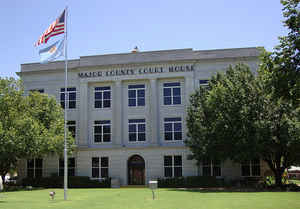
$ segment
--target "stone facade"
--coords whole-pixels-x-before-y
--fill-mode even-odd
[[[121,185],[128,185],[130,176],[128,160],[133,156],[137,155],[143,158],[144,163],[143,178],[145,183],[153,179],[161,178],[165,176],[164,156],[181,156],[181,167],[183,176],[203,175],[201,166],[197,166],[195,161],[187,159],[190,152],[183,141],[187,138],[186,134],[187,130],[185,121],[187,104],[189,104],[189,96],[200,85],[199,80],[207,80],[218,71],[224,71],[230,65],[242,62],[248,64],[254,72],[258,68],[259,48],[241,48],[237,49],[228,49],[197,51],[190,49],[169,50],[80,57],[80,59],[69,60],[68,81],[68,87],[76,87],[76,108],[68,110],[68,121],[76,121],[76,138],[77,150],[73,155],[76,164],[75,175],[92,177],[92,157],[108,157],[108,173],[110,177],[119,179]],[[64,61],[59,61],[47,64],[22,64],[19,74],[23,81],[26,92],[36,89],[43,89],[46,94],[54,96],[60,103],[60,92],[64,85]],[[165,140],[165,131],[164,122],[165,118],[175,118],[181,118],[182,124],[182,140]],[[129,140],[129,126],[127,122],[132,119],[144,119],[146,126],[145,130],[146,140],[134,142]],[[129,86],[138,84],[145,85],[145,104],[141,106],[129,106],[128,92]],[[95,143],[95,135],[94,122],[101,120],[110,121],[111,135],[110,142]],[[164,105],[164,83],[180,83],[180,104]],[[110,87],[111,98],[110,108],[95,108],[95,87]],[[227,161],[221,163],[221,177],[228,178],[241,178],[241,165]],[[58,156],[48,156],[43,159],[42,172],[44,177],[58,173],[59,167]],[[25,160],[20,162],[19,175],[27,176],[27,164]],[[260,163],[262,175],[266,169],[265,164]]]

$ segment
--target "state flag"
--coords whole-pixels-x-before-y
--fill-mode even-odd
[[[40,58],[40,62],[44,64],[54,60],[58,58],[64,54],[63,52],[64,48],[64,39],[62,39],[60,40],[55,42],[55,43],[44,49],[41,49],[39,52]]]

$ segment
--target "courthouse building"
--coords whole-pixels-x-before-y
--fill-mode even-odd
[[[190,151],[183,141],[187,139],[186,115],[189,102],[189,96],[201,85],[207,85],[208,80],[218,71],[225,71],[228,66],[238,63],[247,63],[254,72],[258,67],[259,49],[255,48],[248,48],[202,50],[184,49],[140,52],[136,51],[129,53],[85,56],[69,61],[68,68],[68,88],[64,89],[64,61],[59,61],[47,64],[34,63],[30,64],[22,64],[19,75],[24,82],[25,92],[36,90],[49,95],[53,95],[63,107],[66,102],[68,110],[68,127],[75,137],[77,146],[76,150],[69,159],[69,175],[82,176],[88,176],[92,179],[100,179],[109,177],[120,180],[121,185],[136,184],[146,184],[149,180],[166,177],[210,175],[231,179],[247,176],[261,176],[265,171],[265,167],[261,160],[251,160],[241,164],[229,162],[207,161],[198,166],[195,161],[189,159]],[[41,159],[23,160],[20,164],[19,175],[24,177],[29,176],[33,177],[57,175],[63,175],[63,160],[56,156],[49,155]],[[67,92],[67,100],[63,99]]]

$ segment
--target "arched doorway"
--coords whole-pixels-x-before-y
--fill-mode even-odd
[[[145,162],[143,158],[141,156],[137,155],[132,155],[128,160],[128,184],[131,185],[144,185],[145,183]]]

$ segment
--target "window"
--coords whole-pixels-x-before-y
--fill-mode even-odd
[[[164,105],[174,105],[181,104],[181,93],[180,82],[175,82],[173,83],[164,83],[163,85],[163,89]]]
[[[210,90],[209,84],[209,80],[199,80],[199,87],[202,87],[206,90]]]
[[[68,176],[75,176],[75,158],[68,158]],[[59,176],[64,176],[64,159],[59,159]]]
[[[61,88],[60,93],[60,99],[61,107],[64,108],[65,108],[65,101],[66,103],[66,107],[70,109],[72,109],[76,108],[76,88],[74,87],[70,88],[67,88],[67,92],[66,99],[65,98],[65,88]]]
[[[111,106],[111,87],[107,86],[109,87],[95,87],[94,92],[95,92],[95,96],[94,107],[97,108],[110,108]]]
[[[43,159],[35,158],[37,159],[31,159],[27,160],[27,177],[35,178],[42,177],[43,169]]]
[[[93,157],[92,160],[92,178],[108,178],[109,174],[108,171],[109,165],[109,161],[108,157]]]
[[[199,80],[199,85],[204,87],[207,88],[208,88],[208,86],[209,80]]]
[[[221,162],[220,160],[216,160],[206,159],[202,161],[202,172],[203,176],[221,176]]]
[[[253,160],[247,160],[242,162],[241,164],[241,168],[242,176],[260,176],[260,161],[259,159],[255,159]]]
[[[73,138],[75,139],[76,137],[76,121],[67,121],[67,125],[68,129],[71,133]]]
[[[44,89],[32,89],[28,91],[32,92],[35,92],[44,93]]]
[[[110,120],[102,120],[100,121],[94,121],[94,142],[97,143],[106,142],[110,142],[111,140],[111,125]]]
[[[145,106],[145,85],[143,84],[141,85],[129,85],[128,88],[128,105],[131,106]]]
[[[164,121],[164,137],[166,141],[170,141],[177,140],[175,141],[182,140],[182,125],[181,118],[177,117],[179,118],[165,118]]]
[[[176,156],[164,156],[164,176],[167,177],[181,177],[182,175],[182,156],[178,155],[174,155]]]
[[[146,126],[145,119],[129,119],[129,128],[128,126],[129,132],[129,140],[130,142],[141,141],[145,141],[146,139]]]

